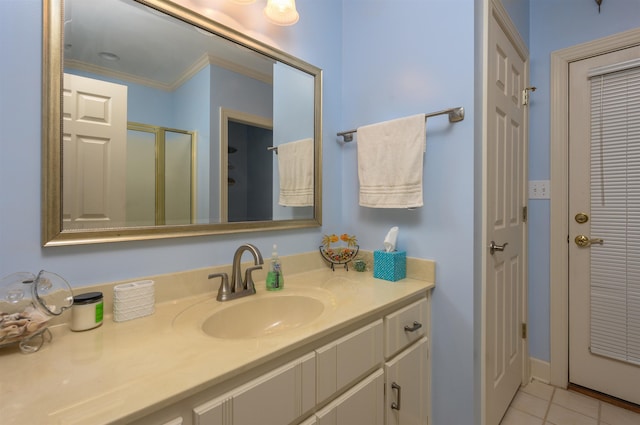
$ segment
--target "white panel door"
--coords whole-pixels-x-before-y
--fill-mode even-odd
[[[628,74],[640,74],[640,60],[640,47],[634,47],[574,62],[569,67],[569,285],[569,382],[640,404],[640,257],[640,128],[640,83],[626,82]]]
[[[125,225],[126,181],[127,101],[127,87],[125,86],[64,73],[63,126],[63,229],[113,228]]]
[[[487,135],[485,180],[486,202],[484,267],[485,271],[484,336],[485,351],[484,370],[485,411],[484,420],[487,425],[498,424],[522,382],[525,353],[525,344],[521,336],[521,326],[524,320],[524,293],[526,273],[525,247],[526,241],[526,230],[523,218],[523,209],[526,205],[526,186],[527,174],[525,162],[527,146],[525,122],[526,114],[523,104],[523,90],[526,86],[528,73],[526,59],[506,33],[492,8],[489,22]],[[496,245],[496,249],[489,249],[491,241]]]

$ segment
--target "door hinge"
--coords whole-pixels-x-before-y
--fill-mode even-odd
[[[537,88],[533,86],[530,87],[527,87],[522,90],[522,105],[528,105],[529,101],[529,91],[534,92]]]
[[[528,210],[527,206],[524,206],[522,209],[522,219],[526,224],[528,217]]]
[[[527,325],[526,323],[522,323],[521,326],[521,335],[522,339],[526,339],[527,337]]]

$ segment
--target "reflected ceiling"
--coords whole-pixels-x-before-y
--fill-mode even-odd
[[[271,82],[274,60],[237,44],[216,36],[193,25],[184,25],[149,7],[130,1],[115,0],[81,1],[65,2],[64,45],[64,66],[115,77],[166,90],[173,90],[208,63],[217,63],[228,68],[240,67],[256,71],[260,80]],[[154,54],[142,56],[134,49],[136,45],[145,45]],[[161,34],[156,30],[158,21],[164,21]]]

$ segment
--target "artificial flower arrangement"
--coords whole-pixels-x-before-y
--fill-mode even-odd
[[[322,257],[330,263],[332,271],[334,269],[335,264],[344,264],[347,271],[348,269],[348,263],[357,255],[359,248],[355,235],[349,235],[345,233],[338,237],[336,234],[326,235],[322,238],[322,245],[319,247]],[[339,243],[339,241],[346,243],[346,246],[331,246],[331,244]]]

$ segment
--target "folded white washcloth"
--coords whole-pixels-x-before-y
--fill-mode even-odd
[[[278,145],[278,162],[280,186],[279,201],[279,205],[296,207],[305,206],[313,206],[314,200],[314,144],[312,139],[304,139],[297,141],[291,142]]]
[[[357,129],[357,135],[358,173],[360,185],[359,202],[361,206],[376,208],[413,208],[423,206],[423,192],[422,188],[423,174],[423,160],[426,144],[426,126],[424,114],[412,116],[361,127]]]

